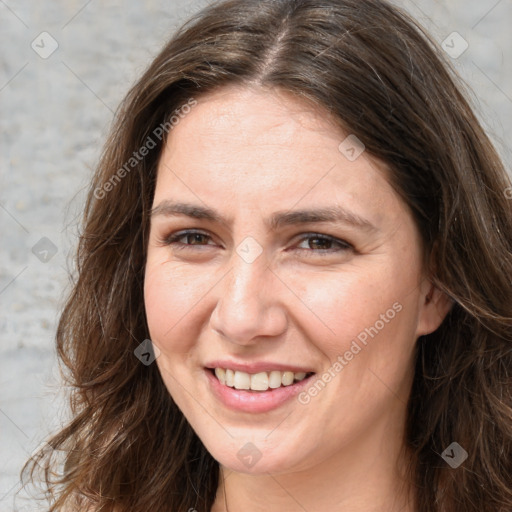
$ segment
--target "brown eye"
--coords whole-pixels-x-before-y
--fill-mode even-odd
[[[331,249],[332,244],[332,240],[316,237],[318,238],[309,238],[308,241],[309,247],[312,249]]]
[[[207,236],[203,234],[199,233],[192,233],[190,234],[186,234],[181,237],[182,238],[186,239],[188,241],[185,243],[192,245],[202,245],[201,241],[205,242],[204,241]]]
[[[307,247],[299,247],[299,250],[304,251],[322,254],[323,253],[333,253],[350,250],[353,250],[353,246],[347,242],[330,236],[312,233],[302,237],[299,246],[306,243]]]
[[[194,246],[212,245],[208,244],[208,240],[211,240],[211,237],[205,233],[196,231],[182,231],[177,233],[173,233],[169,235],[162,240],[162,245],[174,245],[183,247],[196,245]]]

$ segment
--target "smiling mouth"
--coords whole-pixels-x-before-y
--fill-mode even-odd
[[[208,368],[209,370],[218,380],[221,384],[238,390],[257,391],[266,391],[282,387],[286,387],[310,377],[315,372],[306,372],[278,371],[260,372],[252,374],[241,371],[222,368]]]

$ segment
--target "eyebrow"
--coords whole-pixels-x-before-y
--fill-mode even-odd
[[[331,206],[317,209],[289,210],[275,212],[266,222],[267,226],[270,230],[275,231],[282,227],[302,224],[328,222],[346,224],[368,232],[378,232],[380,230],[367,220],[356,214],[340,206]],[[168,216],[187,216],[196,219],[201,219],[228,226],[232,224],[231,220],[223,216],[218,212],[211,208],[187,203],[175,202],[164,200],[151,210],[150,214],[152,218],[159,215]]]

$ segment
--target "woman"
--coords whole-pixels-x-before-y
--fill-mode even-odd
[[[460,511],[512,511],[512,403],[511,392],[512,216],[508,193],[511,180],[433,43],[409,17],[381,0],[229,0],[207,8],[172,38],[124,100],[90,189],[78,254],[78,279],[61,318],[57,335],[59,356],[69,370],[74,418],[39,456],[53,500],[51,510],[156,511],[318,510],[431,512]],[[62,475],[51,474],[61,460]]]

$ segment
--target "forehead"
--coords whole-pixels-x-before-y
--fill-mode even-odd
[[[198,98],[198,104],[195,109],[196,118],[200,117],[201,125],[203,129],[221,133],[225,131],[229,133],[231,138],[240,142],[272,145],[276,143],[275,136],[279,137],[278,141],[283,144],[292,144],[295,137],[305,130],[316,131],[337,140],[340,135],[340,130],[335,121],[334,117],[324,108],[298,96],[284,90],[253,87],[230,86],[216,90]]]
[[[339,145],[347,136],[325,110],[283,91],[230,87],[197,98],[198,103],[171,131],[159,162],[155,201],[179,197],[211,204],[218,208],[225,208],[229,205],[251,208],[257,205],[276,210],[291,208],[296,204],[305,207],[318,203],[341,204],[357,209],[362,207],[376,220],[380,215],[380,210],[399,200],[387,181],[384,167],[364,153],[354,161],[349,161],[339,149]]]

